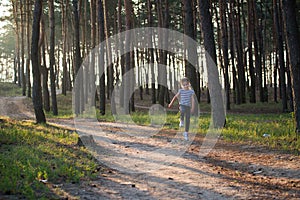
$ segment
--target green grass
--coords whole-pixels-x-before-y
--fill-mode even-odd
[[[227,141],[251,143],[268,146],[268,147],[283,150],[294,152],[300,151],[300,143],[294,131],[295,129],[292,114],[283,114],[281,111],[281,104],[272,102],[266,103],[261,103],[259,102],[255,104],[246,103],[248,104],[237,105],[231,104],[232,108],[227,114],[226,126],[222,131],[222,137]],[[179,129],[178,127],[179,113],[168,112],[166,116],[157,114],[150,116],[148,110],[138,110],[129,115],[112,115],[110,111],[110,105],[107,105],[105,115],[101,115],[98,108],[97,111],[97,117],[99,121],[120,122],[133,122],[140,125],[150,125],[152,124],[160,126],[164,123],[164,129]],[[199,125],[196,132],[205,135],[209,127],[210,119],[210,105],[204,102],[200,102],[200,108],[201,112],[205,112],[199,118]],[[72,104],[71,93],[66,96],[58,95],[59,118],[71,117],[73,116],[71,108]],[[47,113],[48,117],[53,115]],[[270,136],[265,138],[264,134]]]
[[[249,142],[257,144],[262,145],[281,150],[293,152],[298,154],[300,150],[300,140],[297,136],[295,132],[295,126],[291,114],[232,114],[227,115],[227,123],[225,127],[222,132],[224,139],[232,141],[241,142]]]
[[[300,137],[298,140],[295,130],[293,118],[291,113],[279,113],[262,114],[253,114],[249,113],[245,114],[233,113],[228,113],[226,117],[226,126],[222,130],[222,138],[227,141],[242,143],[249,143],[266,146],[275,149],[287,151],[294,153],[300,152]],[[139,111],[131,113],[130,116],[126,116],[118,115],[115,119],[108,109],[106,115],[102,116],[98,113],[98,121],[112,121],[133,122],[140,125],[149,125],[156,121],[156,124],[161,125],[164,121],[164,129],[173,129],[178,130],[179,114],[180,113],[168,112],[166,116],[162,115],[152,116],[147,112],[143,111]],[[205,113],[200,115],[198,122],[198,128],[194,131],[200,134],[206,134],[210,125],[211,117],[209,113]],[[268,110],[267,104],[263,104],[254,109],[263,109]],[[247,105],[242,105],[243,108],[250,108],[251,104]],[[277,107],[277,105],[271,105],[271,106]]]
[[[97,162],[93,159],[92,155],[88,153],[86,149],[77,146],[78,135],[72,132],[48,125],[36,125],[35,123],[26,121],[15,121],[1,117],[0,122],[0,195],[15,195],[29,199],[50,199],[58,197],[48,188],[55,184],[66,182],[71,182],[75,183],[81,180],[93,178],[98,168]],[[47,180],[47,184],[41,183],[41,180]]]
[[[68,92],[66,96],[62,94],[58,94],[57,97],[57,98],[58,116],[54,116],[52,112],[53,111],[45,112],[47,118],[69,118],[73,117],[72,104],[72,94]],[[51,103],[51,98],[50,101]]]
[[[11,83],[5,82],[1,82],[0,85],[0,96],[22,96],[22,91],[21,87],[18,86],[18,85]]]

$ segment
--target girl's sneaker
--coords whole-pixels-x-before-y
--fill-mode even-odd
[[[185,132],[183,134],[185,140],[188,141],[188,134],[189,133]]]
[[[180,120],[179,127],[183,127],[184,125],[184,121]]]

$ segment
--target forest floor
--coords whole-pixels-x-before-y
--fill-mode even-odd
[[[201,156],[199,152],[204,139],[204,135],[196,135],[194,139],[189,142],[185,142],[180,134],[176,135],[177,131],[163,129],[151,136],[145,137],[145,133],[154,131],[152,127],[104,122],[76,122],[72,119],[48,119],[49,123],[71,129],[75,129],[82,133],[94,137],[81,137],[84,143],[91,151],[105,170],[101,171],[96,179],[81,182],[77,184],[64,183],[59,186],[61,199],[300,199],[300,157],[295,155],[285,153],[250,144],[243,144],[226,142],[220,138],[212,150],[206,156]],[[5,115],[19,119],[33,119],[32,107],[26,99],[21,97],[0,97],[0,115]],[[140,138],[137,133],[143,133]]]

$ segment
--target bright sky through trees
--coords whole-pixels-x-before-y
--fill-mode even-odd
[[[6,6],[10,4],[9,0],[2,0],[0,3],[0,17],[1,19],[4,15],[5,16],[9,15],[9,8],[10,7]],[[3,28],[7,23],[7,21],[0,20],[0,33],[3,33],[5,30]]]

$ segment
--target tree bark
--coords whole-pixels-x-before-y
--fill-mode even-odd
[[[124,80],[123,85],[125,86],[124,91],[124,114],[128,114],[130,113],[130,109],[129,105],[130,101],[130,96],[132,95],[131,86],[131,78],[135,78],[129,75],[129,71],[131,70],[131,55],[130,51],[132,50],[131,47],[131,38],[132,36],[130,30],[132,27],[132,4],[131,0],[124,0],[125,12],[126,32],[127,30],[125,37],[125,72],[126,76],[124,76]]]
[[[248,52],[248,62],[250,77],[251,84],[250,89],[250,103],[256,103],[256,78],[254,66],[253,61],[253,47],[252,49],[253,37],[254,26],[253,15],[253,6],[254,0],[249,0],[248,3],[248,28],[247,32]]]
[[[232,84],[233,94],[233,103],[237,104],[237,94],[238,90],[237,86],[238,84],[237,79],[237,75],[235,61],[235,57],[234,40],[234,28],[233,23],[234,25],[233,1],[235,0],[230,0],[230,9],[228,23],[229,21],[229,41],[230,47],[229,45],[231,61],[232,73],[232,80],[233,86]]]
[[[102,0],[98,0],[98,18],[99,38],[100,46],[98,58],[98,64],[100,77],[99,82],[100,92],[100,113],[101,115],[105,115],[106,100],[105,93],[105,84],[104,61],[104,45],[101,44],[105,39],[105,32],[104,15],[103,4]]]
[[[274,24],[276,32],[275,34],[276,38],[276,46],[278,50],[279,61],[279,65],[280,87],[282,103],[282,108],[283,112],[286,112],[287,110],[287,103],[286,86],[285,69],[284,56],[283,37],[282,23],[280,23],[279,10],[278,6],[278,2],[277,0],[273,0],[273,16]]]
[[[79,3],[79,14],[80,18],[81,36],[81,52],[82,59],[85,59],[86,56],[88,51],[87,36],[88,22],[87,18],[89,13],[87,11],[88,3],[89,2],[85,0],[85,1],[80,0]],[[83,111],[85,106],[88,102],[89,83],[90,79],[89,74],[89,67],[85,66],[86,67],[82,67],[83,73],[83,78],[82,82],[83,86],[82,89],[81,102],[81,110]]]
[[[21,19],[20,23],[21,27],[21,59],[21,77],[22,91],[22,95],[25,96],[26,96],[26,87],[25,64],[25,30],[25,22],[24,15],[25,17],[24,6],[24,1],[20,1],[20,11]]]
[[[79,28],[79,21],[78,4],[78,0],[73,0],[73,6],[74,22],[75,40],[75,63],[75,76],[78,75],[80,69],[81,61],[80,39]],[[81,96],[82,88],[81,90],[82,85],[81,80],[82,82],[82,77],[76,77],[80,79],[76,81],[75,90],[75,100],[74,98],[75,104],[75,114],[77,115],[81,113],[81,104],[84,102],[81,102]]]
[[[50,110],[50,98],[48,86],[48,71],[46,57],[46,49],[45,30],[45,26],[43,14],[42,13],[41,22],[41,28],[40,39],[39,44],[40,42],[41,47],[39,50],[39,54],[41,58],[39,62],[42,63],[40,70],[41,70],[42,78],[42,86],[43,106],[45,111],[49,112]]]
[[[14,66],[15,70],[14,75],[14,82],[18,84],[19,87],[21,87],[21,80],[20,71],[21,73],[20,66],[20,50],[19,46],[20,42],[19,32],[19,27],[18,10],[18,1],[12,1],[13,10],[13,14],[16,27],[15,31],[16,31],[15,37],[16,37],[15,51],[14,60]]]
[[[166,68],[167,64],[167,56],[168,52],[164,50],[160,50],[160,54],[159,59],[160,66],[157,67],[161,69],[160,70],[158,75],[159,77],[159,85],[160,83],[159,92],[159,104],[162,106],[164,106],[166,94],[168,92],[167,87],[167,72]],[[161,7],[159,10],[161,18],[161,27],[168,29],[169,25],[169,4],[168,0],[165,0],[165,10],[163,11]],[[167,49],[169,35],[168,37],[168,31],[164,31],[159,33],[159,37],[162,39],[160,41],[163,48],[163,49]]]
[[[95,55],[94,49],[96,45],[96,36],[97,38],[96,31],[97,33],[96,26],[96,0],[92,0],[90,1],[91,21],[91,46],[92,52],[91,50],[90,67],[90,88],[92,92],[96,92],[96,87],[95,83],[96,79],[95,68],[95,59],[96,53]],[[91,98],[91,103],[90,101],[91,106],[95,106],[96,104],[96,102],[93,97],[96,96],[93,94]]]
[[[31,33],[30,31],[31,13],[31,5],[30,0],[29,0],[25,3],[27,3],[26,9],[26,13],[27,21],[26,19],[27,29],[26,27],[27,33],[27,51],[26,68],[26,79],[27,93],[27,97],[31,98],[32,94],[31,87],[30,64],[31,57],[30,50],[30,37]]]
[[[67,89],[67,72],[68,74],[67,65],[66,57],[67,45],[67,24],[67,12],[68,0],[63,0],[61,4],[62,18],[62,55],[63,76],[62,81],[62,94],[65,95],[66,95]]]
[[[253,35],[254,47],[255,63],[255,67],[256,75],[257,81],[256,79],[257,86],[259,93],[259,98],[260,102],[264,102],[263,82],[262,77],[262,48],[261,43],[262,35],[261,31],[262,33],[261,19],[259,13],[262,12],[258,10],[256,2],[254,0],[253,5]]]
[[[50,75],[51,95],[52,105],[52,109],[53,115],[57,116],[58,114],[57,102],[56,93],[55,75],[54,73],[55,57],[54,53],[55,49],[55,26],[54,7],[54,0],[50,0],[48,1],[49,13],[50,31],[50,52],[49,57],[50,63],[49,67]]]
[[[120,59],[120,67],[121,75],[123,76],[125,73],[125,63],[124,46],[124,42],[122,37],[121,37],[117,39],[119,39]],[[118,33],[121,33],[123,30],[122,10],[122,0],[118,0],[118,12],[117,16],[118,20]],[[124,107],[124,86],[125,85],[121,84],[120,91],[120,96],[119,103],[121,107]]]
[[[289,54],[290,68],[291,73],[292,85],[294,101],[294,114],[295,112],[294,118],[296,126],[296,131],[299,136],[300,132],[300,77],[300,56],[299,58],[300,46],[299,31],[298,27],[297,18],[296,1],[294,0],[281,0],[282,4],[282,7],[284,15],[285,26],[287,42],[287,46]]]
[[[291,65],[289,63],[289,59],[288,55],[289,55],[288,49],[286,49],[286,63],[287,69],[286,67],[287,71],[287,92],[289,103],[289,112],[294,112],[294,102],[292,88],[291,75],[290,68],[287,66]],[[287,42],[286,43],[287,45]]]
[[[44,115],[42,100],[41,85],[39,55],[38,51],[39,47],[39,42],[40,26],[40,22],[42,10],[42,0],[36,0],[35,3],[34,14],[33,18],[32,33],[31,54],[33,74],[33,102],[36,119],[37,124],[38,123],[46,123],[45,113]]]
[[[222,44],[221,48],[222,48],[223,55],[224,71],[225,88],[226,96],[226,109],[229,110],[230,110],[230,91],[229,72],[229,64],[228,45],[228,35],[227,24],[226,9],[226,5],[225,1],[221,0],[219,0],[220,13],[221,29],[221,35],[222,41],[221,39]]]
[[[185,73],[186,75],[190,80],[193,90],[194,90],[198,101],[200,98],[200,88],[199,81],[197,77],[198,71],[197,72],[198,66],[198,61],[197,48],[194,44],[190,44],[186,43],[185,47],[187,50],[187,59],[185,63]],[[193,11],[193,4],[191,0],[185,0],[183,1],[184,5],[184,33],[188,36],[195,40],[196,40],[195,26],[194,22],[195,22]],[[194,66],[190,63],[195,63],[196,65]]]
[[[237,104],[244,103],[246,103],[246,80],[245,67],[243,62],[244,58],[243,50],[242,37],[241,25],[241,21],[240,17],[241,17],[240,1],[239,0],[236,6],[235,6],[238,11],[236,12],[238,13],[234,13],[236,17],[234,26],[235,28],[235,37],[236,43],[235,41],[237,53],[237,71],[238,75],[237,94]]]
[[[274,102],[278,103],[278,96],[277,92],[278,88],[277,84],[278,72],[278,62],[277,53],[275,53],[275,59],[274,72],[274,76],[273,74],[274,78]]]
[[[156,90],[155,81],[154,64],[154,50],[155,49],[152,48],[148,49],[148,62],[150,66],[151,80],[151,100],[152,104],[155,104],[156,102]],[[153,22],[152,7],[153,4],[152,4],[151,0],[147,0],[148,16],[148,26],[151,27],[153,26]],[[148,39],[148,45],[151,46],[152,46],[152,38],[153,40],[152,32],[149,32]]]
[[[112,58],[112,54],[110,40],[108,40],[110,36],[108,20],[108,11],[107,4],[108,4],[107,0],[104,0],[103,2],[104,8],[103,6],[104,12],[104,19],[105,29],[106,47],[106,57],[108,62],[107,71],[107,99],[110,99],[111,94],[114,88],[113,87],[114,79],[113,74],[114,74]]]
[[[206,61],[208,77],[208,85],[211,98],[212,108],[212,119],[214,128],[220,128],[224,127],[225,123],[225,114],[222,95],[221,90],[221,86],[219,82],[219,76],[217,67],[216,46],[215,48],[214,38],[213,27],[211,15],[209,9],[210,9],[208,1],[203,0],[199,0],[198,2],[200,13],[201,28],[203,35],[204,42],[204,46],[206,51]]]

